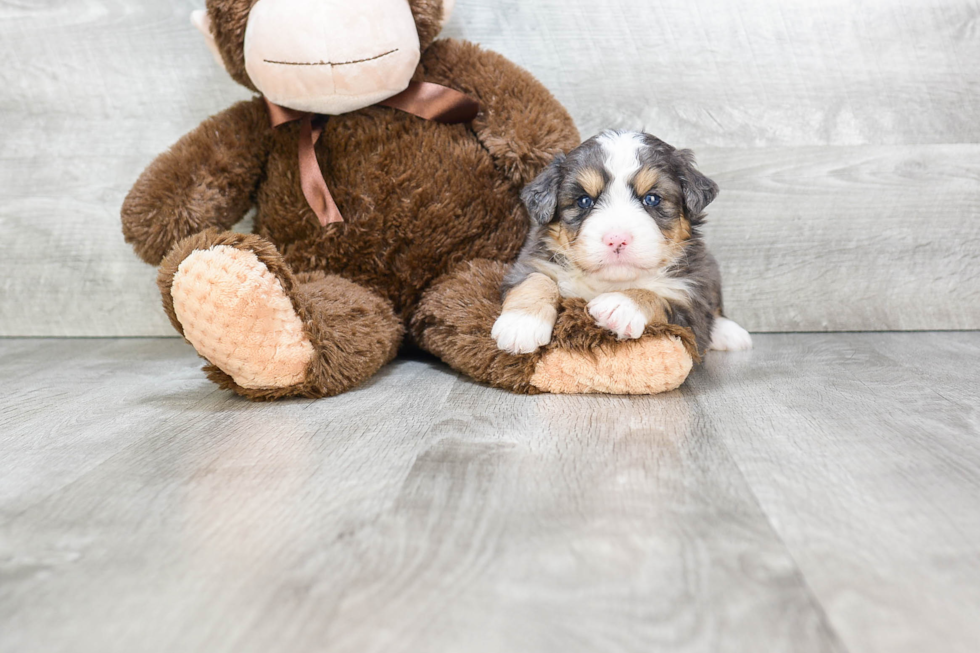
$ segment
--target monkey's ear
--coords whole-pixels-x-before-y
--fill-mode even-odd
[[[192,12],[191,17],[191,22],[201,33],[204,37],[208,47],[217,62],[224,68],[226,67],[215,38],[211,28],[211,19],[206,10],[197,10]]]
[[[558,198],[558,193],[562,178],[561,167],[566,158],[564,153],[560,153],[555,158],[535,180],[525,187],[521,194],[521,198],[525,205],[533,224],[546,225],[552,221],[556,213]]]
[[[449,20],[453,12],[456,0],[443,0],[443,13],[441,21],[441,26],[444,27]]]

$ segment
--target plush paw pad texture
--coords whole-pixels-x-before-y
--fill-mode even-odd
[[[531,381],[532,385],[542,391],[557,394],[580,394],[599,393],[633,395],[657,394],[677,389],[686,380],[693,366],[693,361],[680,338],[671,336],[623,342],[616,350],[597,356],[588,352],[553,349],[546,352],[538,363]]]
[[[277,277],[250,251],[224,245],[218,245],[205,250],[195,250],[181,262],[173,279],[171,290],[174,311],[187,339],[203,357],[226,373],[241,387],[251,389],[288,387],[304,382],[314,350],[305,333],[303,324]]]

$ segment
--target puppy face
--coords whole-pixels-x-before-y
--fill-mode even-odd
[[[703,219],[703,209],[717,196],[717,185],[695,169],[691,152],[678,150],[650,135],[633,132],[605,132],[587,141],[564,157],[560,157],[525,190],[523,196],[533,221],[540,225],[540,247],[560,255],[572,265],[586,273],[604,281],[631,281],[651,272],[669,267],[683,254],[685,245]]]

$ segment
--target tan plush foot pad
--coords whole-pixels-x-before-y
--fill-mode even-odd
[[[693,361],[680,337],[665,336],[660,338],[624,343],[611,354],[597,356],[582,352],[556,349],[546,352],[538,363],[531,381],[532,385],[545,392],[560,394],[578,394],[599,393],[636,395],[653,394],[674,390],[684,383],[692,368]]]
[[[303,382],[314,351],[303,329],[303,324],[278,280],[253,252],[219,244],[207,250],[195,250],[179,266],[171,287],[174,311],[188,340],[202,356],[230,376],[239,386],[249,389],[289,387]]]

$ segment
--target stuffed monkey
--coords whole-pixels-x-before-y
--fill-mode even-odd
[[[158,281],[170,322],[207,362],[205,371],[213,382],[253,400],[337,395],[367,380],[410,342],[477,380],[517,392],[567,392],[653,393],[675,388],[685,380],[698,353],[689,331],[668,325],[652,328],[640,339],[622,343],[593,324],[580,300],[566,300],[551,345],[531,355],[515,356],[499,351],[489,332],[501,309],[500,280],[522,245],[530,223],[519,193],[556,155],[577,145],[580,137],[568,113],[537,80],[505,58],[466,42],[435,39],[451,10],[454,0],[208,0],[206,12],[196,12],[192,19],[232,78],[258,95],[207,120],[154,161],[138,180],[122,207],[123,235],[147,263],[160,266]],[[257,209],[253,235],[228,231],[253,207]],[[438,104],[447,100],[463,119],[447,119]]]

